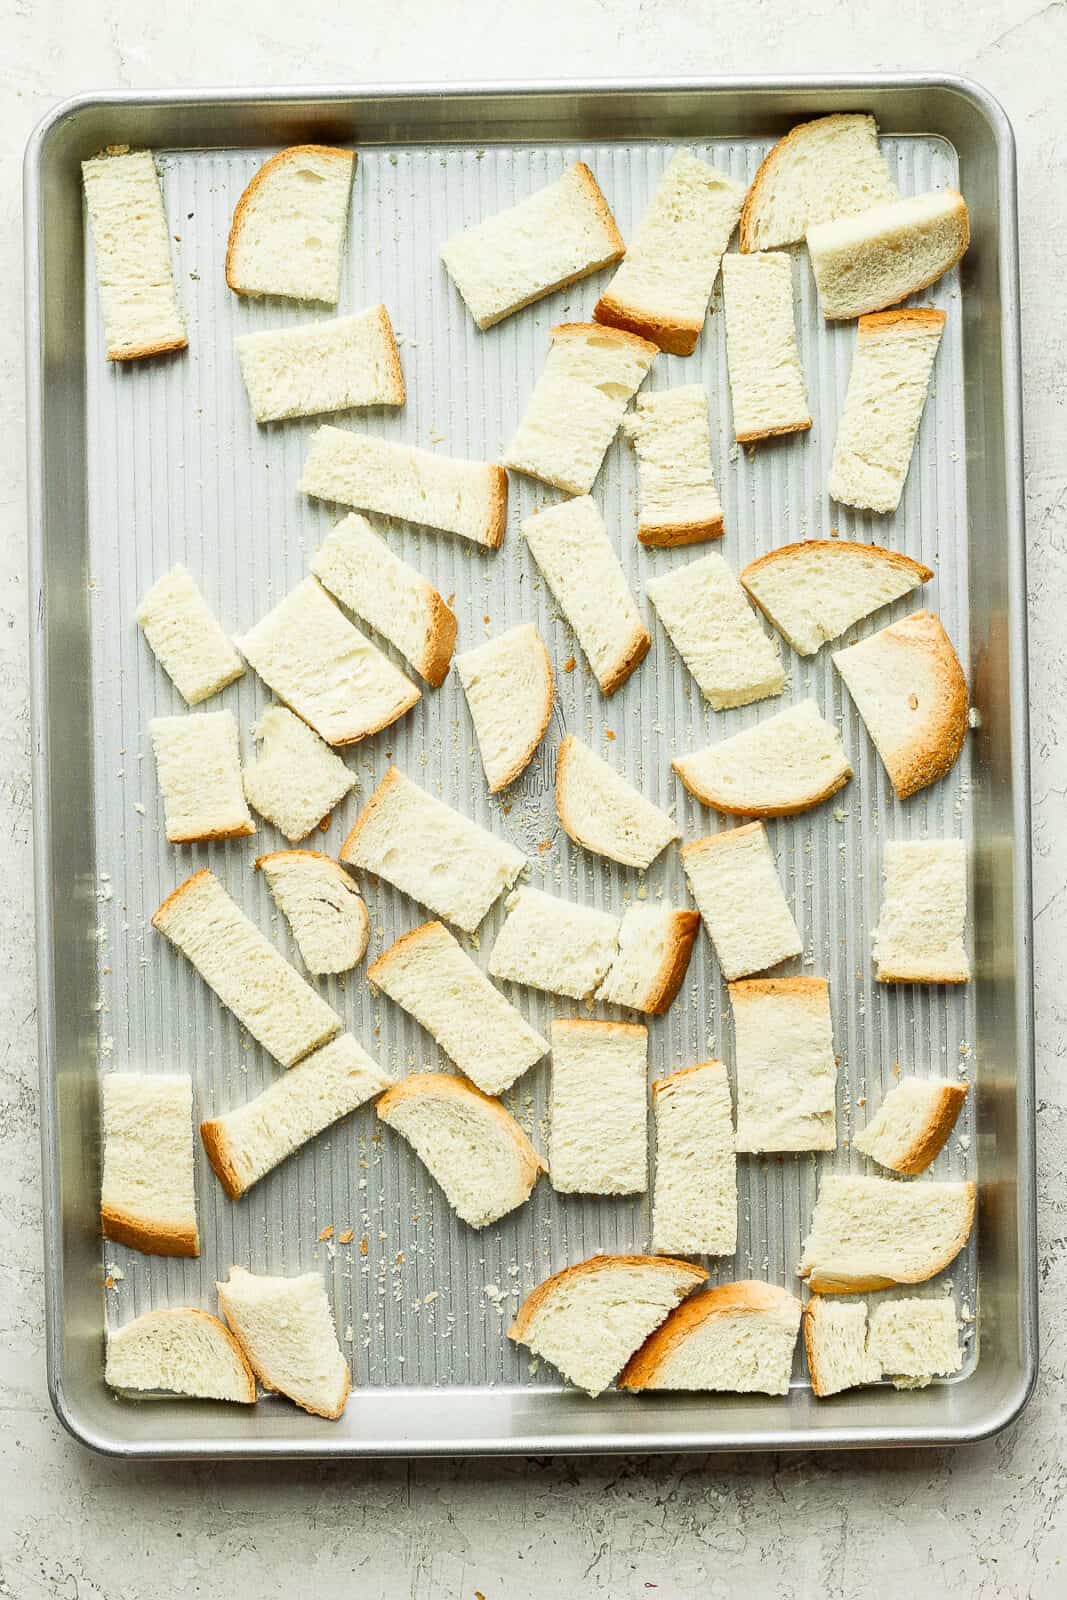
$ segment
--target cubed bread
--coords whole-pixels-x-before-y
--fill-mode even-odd
[[[853,773],[836,729],[823,719],[814,700],[806,700],[708,748],[672,760],[672,765],[687,789],[704,804],[726,814],[763,818],[797,814],[824,802],[846,784]]]
[[[876,122],[870,115],[836,113],[798,124],[774,145],[761,164],[746,197],[740,220],[740,248],[743,253],[770,250],[802,240],[809,226],[847,216],[899,198],[899,192],[879,146]]]
[[[737,1096],[737,1151],[742,1152],[833,1150],[837,1142],[835,1108],[836,1072],[828,982],[817,977],[799,976],[788,978],[743,980],[729,985],[734,1031]]]
[[[663,624],[701,690],[715,710],[722,710],[780,694],[786,681],[776,639],[766,633],[730,567],[720,555],[712,553],[650,580],[645,589]]]
[[[231,710],[155,718],[149,724],[165,815],[166,839],[171,843],[229,839],[253,834],[256,827],[249,813],[242,782],[237,725]]]
[[[749,564],[738,574],[742,586],[797,653],[806,657],[815,654],[823,644],[839,637],[861,619],[910,592],[934,576],[931,568],[899,553],[873,545],[838,539],[803,541],[779,547]]]
[[[646,1075],[647,1029],[640,1025],[577,1018],[554,1020],[552,1027],[552,1056],[550,1170],[552,1186],[560,1193],[627,1194],[644,1192],[648,1184]]]
[[[757,821],[688,842],[681,851],[683,867],[707,931],[712,940],[723,976],[728,982],[764,971],[802,953],[802,941],[780,882],[764,824]]]
[[[720,537],[723,532],[723,510],[712,472],[710,420],[707,394],[701,383],[637,395],[633,411],[624,416],[621,430],[634,446],[638,465],[640,504],[637,537],[643,545],[670,548]]]

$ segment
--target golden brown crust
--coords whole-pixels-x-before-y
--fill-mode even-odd
[[[684,770],[685,757],[672,759],[672,766],[688,791],[701,802],[725,815],[730,815],[763,819],[784,816],[797,815],[822,803],[840,790],[853,777],[852,768],[846,763],[846,769],[824,788],[797,801],[778,806],[751,806],[743,808],[712,795],[710,791],[701,789]]]
[[[154,928],[165,933],[166,914],[176,901],[204,880],[215,877],[209,868],[202,868],[186,879],[167,895],[151,918],[151,923]]]
[[[236,1201],[245,1193],[247,1187],[242,1181],[233,1165],[229,1152],[224,1121],[219,1119],[201,1121],[199,1130],[207,1157],[217,1177],[229,1199]]]
[[[802,420],[757,430],[752,430],[735,434],[735,442],[741,445],[753,443],[770,438],[789,435],[797,432],[809,430],[812,425],[812,420],[810,416]]]
[[[681,356],[687,356],[693,353],[703,328],[705,319],[699,322],[666,318],[621,301],[609,290],[597,302],[593,314],[596,322],[640,337],[662,351]]]
[[[707,1280],[708,1272],[690,1262],[678,1258],[634,1254],[594,1256],[555,1273],[534,1288],[521,1305],[512,1324],[508,1330],[508,1337],[520,1343],[524,1342],[532,1321],[542,1306],[562,1283],[574,1277],[602,1271],[633,1267],[664,1271],[673,1279],[679,1276],[690,1279],[689,1288]]]
[[[928,975],[919,975],[914,972],[897,973],[879,965],[877,975],[877,982],[889,984],[912,984],[955,985],[969,983],[971,975],[969,971],[961,967],[950,973],[940,972]]]
[[[713,851],[724,844],[730,845],[738,838],[758,833],[765,835],[765,830],[762,822],[757,820],[737,827],[723,829],[716,834],[702,836],[683,845],[680,851],[680,856],[683,862],[689,857]]]
[[[363,829],[376,812],[382,808],[388,801],[393,789],[403,781],[403,776],[395,765],[391,765],[358,816],[355,823],[343,843],[339,852],[339,860],[343,863],[359,866],[359,862],[352,856],[351,852]]]
[[[508,499],[508,478],[504,467],[490,463],[488,469],[492,477],[489,498],[489,511],[485,528],[484,543],[487,548],[495,550],[502,544],[506,528]]]
[[[909,1176],[919,1174],[928,1168],[944,1146],[953,1129],[968,1092],[967,1084],[945,1084],[941,1088],[930,1120],[917,1136],[902,1158],[892,1169]]]
[[[431,587],[426,597],[428,614],[426,639],[423,653],[419,661],[413,664],[430,686],[436,689],[443,682],[449,671],[457,635],[457,619],[439,592]]]
[[[690,1077],[710,1072],[717,1077],[725,1076],[726,1070],[725,1064],[720,1060],[714,1058],[677,1070],[659,1079],[653,1080],[651,1087],[651,1093],[654,1100],[663,1092],[677,1083]]]
[[[943,311],[931,308],[908,308],[866,313],[858,317],[858,336],[871,335],[889,326],[900,324],[935,326],[943,327],[947,319],[947,314]]]
[[[810,1299],[803,1312],[801,1325],[806,1359],[813,1392],[818,1397],[823,1397],[826,1393],[826,1386],[819,1368],[817,1351],[815,1346],[814,1317],[822,1296],[815,1295]]]
[[[702,1294],[686,1300],[673,1310],[630,1359],[617,1381],[619,1389],[638,1390],[654,1386],[661,1368],[687,1338],[711,1317],[738,1314],[764,1315],[790,1308],[800,1312],[799,1302],[787,1291],[761,1281],[743,1280],[716,1286]]]
[[[739,228],[739,250],[746,254],[758,252],[760,248],[755,241],[755,232],[758,222],[755,214],[762,200],[762,188],[782,157],[794,143],[802,141],[814,129],[825,126],[830,121],[849,120],[860,113],[837,113],[799,123],[778,140],[762,161],[750,186],[741,210]],[[797,241],[782,241],[783,245]]]
[[[295,858],[316,863],[328,869],[341,885],[355,897],[360,899],[358,887],[351,877],[333,857],[325,853],[303,848],[297,849],[281,849],[267,853],[254,859],[254,870],[263,870],[268,864],[272,864],[276,861],[290,861]]]
[[[114,1206],[102,1204],[100,1209],[101,1227],[104,1237],[144,1253],[176,1257],[199,1257],[199,1240],[196,1225],[182,1226],[164,1224],[145,1218],[139,1218]]]
[[[550,343],[555,343],[574,338],[584,339],[591,335],[609,339],[622,347],[634,347],[653,356],[659,353],[659,346],[652,341],[629,331],[605,326],[598,321],[584,323],[580,322],[558,324],[550,329]]]
[[[659,970],[650,983],[646,1001],[642,1009],[653,1015],[661,1015],[667,1011],[676,997],[686,974],[701,920],[699,913],[687,910],[679,910],[672,913],[670,942]]]
[[[507,788],[525,770],[541,742],[551,720],[554,692],[554,678],[550,659],[542,638],[535,628],[535,644],[540,656],[545,682],[543,702],[533,736],[501,778],[489,785],[489,793],[496,794]]]
[[[520,1180],[529,1192],[540,1174],[549,1170],[547,1165],[513,1116],[500,1101],[486,1094],[465,1078],[445,1072],[411,1073],[384,1092],[376,1102],[378,1118],[388,1123],[390,1111],[398,1104],[408,1099],[426,1097],[464,1102],[470,1106],[477,1104],[493,1119],[513,1142],[519,1166]]]
[[[586,163],[579,161],[570,169],[586,194],[608,236],[612,253],[599,259],[596,266],[585,270],[555,287],[562,287],[578,278],[620,259],[625,253],[625,243],[620,233],[609,205],[593,173]]]
[[[277,167],[312,152],[320,156],[348,161],[354,171],[357,159],[356,152],[311,143],[286,148],[268,159],[250,181],[239,198],[234,211],[227,243],[225,262],[225,276],[227,285],[236,293],[243,295],[249,293],[233,281],[234,256],[244,224],[245,211]]]
[[[604,696],[611,696],[632,674],[644,659],[651,646],[651,634],[640,624],[631,636],[631,640],[625,650],[609,672],[602,678],[597,674],[599,686]]]
[[[647,1028],[642,1024],[637,1024],[591,1018],[566,1018],[552,1020],[551,1033],[563,1032],[584,1035],[588,1037],[626,1037],[640,1035],[647,1039]]]
[[[976,1184],[969,1180],[964,1186],[967,1192],[968,1201],[963,1225],[943,1253],[920,1272],[896,1278],[875,1274],[868,1274],[852,1277],[823,1270],[813,1266],[800,1273],[813,1293],[827,1294],[845,1294],[862,1293],[894,1286],[899,1283],[908,1284],[928,1281],[948,1266],[956,1257],[967,1241],[973,1228],[976,1204]]]
[[[257,831],[254,822],[247,822],[228,829],[214,829],[176,832],[166,831],[166,838],[168,843],[187,843],[203,841],[218,841],[250,836]]]
[[[406,390],[402,367],[394,332],[387,307],[381,302],[376,308],[381,336],[384,341],[391,393],[389,398],[381,403],[398,406],[402,406],[406,399]]]
[[[120,362],[139,359],[181,350],[188,347],[188,337],[184,334],[150,344],[128,347],[109,347],[106,352],[107,360]]]
[[[648,548],[674,548],[720,538],[724,532],[724,517],[720,514],[717,518],[680,523],[643,525],[639,522],[637,532],[638,542]]]
[[[820,1006],[828,994],[828,980],[813,976],[800,975],[774,978],[750,978],[736,980],[728,984],[731,1004],[736,1007],[738,1001],[752,1000],[787,995],[803,998]]]

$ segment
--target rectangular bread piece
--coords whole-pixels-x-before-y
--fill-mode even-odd
[[[885,983],[964,983],[970,979],[970,966],[965,944],[967,896],[967,852],[965,842],[954,839],[929,839],[908,841],[886,840],[883,855],[883,891],[879,921],[873,937],[877,981]]]
[[[781,886],[764,824],[756,821],[690,842],[682,847],[681,858],[691,890],[715,949],[723,977],[729,982],[766,970],[802,953],[802,941]]]
[[[665,905],[635,904],[625,910],[619,926],[617,954],[597,993],[597,999],[654,1015],[666,1013],[676,997],[686,974],[700,919],[698,913]]]
[[[550,1177],[557,1192],[615,1195],[645,1192],[647,1185],[647,1097],[646,1082],[647,1028],[639,1025],[584,1019],[564,1019],[552,1023],[552,1059]]]
[[[489,961],[490,976],[577,999],[591,997],[608,971],[617,954],[620,919],[613,914],[552,896],[535,889],[522,887],[507,902],[508,915],[498,935]]]
[[[633,411],[624,416],[622,429],[635,448],[638,466],[640,504],[637,537],[643,545],[669,548],[719,537],[723,534],[723,513],[711,466],[711,434],[707,394],[701,383],[637,395]]]
[[[157,659],[187,703],[193,706],[213,696],[245,673],[245,664],[213,615],[191,575],[179,563],[148,589],[137,609],[136,619]]]
[[[245,793],[250,805],[294,843],[306,838],[355,785],[355,777],[337,754],[301,719],[284,707],[274,705],[266,709],[252,732],[259,743],[258,754],[245,765],[243,777]]]
[[[734,1255],[737,1241],[737,1185],[730,1087],[725,1064],[712,1060],[673,1073],[652,1083],[652,1099],[656,1129],[656,1155],[652,1213],[652,1249],[670,1255]]]
[[[648,581],[645,589],[670,637],[714,710],[724,710],[782,693],[786,680],[776,639],[766,633],[731,568],[719,554],[714,552]]]
[[[192,1079],[187,1075],[112,1072],[103,1076],[101,1090],[103,1163],[101,1197],[101,1227],[105,1237],[146,1253],[188,1257],[199,1255],[195,1194],[192,1118]]]
[[[805,1307],[803,1322],[804,1341],[813,1392],[820,1398],[828,1397],[850,1388],[878,1383],[882,1376],[881,1365],[869,1346],[867,1301],[840,1301],[816,1294]]]
[[[158,173],[151,150],[100,156],[82,162],[83,181],[93,239],[108,360],[130,360],[185,348],[188,340],[176,293],[171,262],[171,244]]]
[[[726,255],[722,264],[727,347],[735,440],[742,444],[809,429],[812,421],[796,337],[791,256],[785,253],[769,252],[749,255]]]
[[[256,831],[243,791],[237,725],[231,710],[154,718],[149,725],[157,766],[158,782],[163,799],[168,843],[178,843],[249,836]]]
[[[242,375],[254,416],[261,423],[372,406],[403,406],[405,387],[395,338],[386,306],[379,304],[354,315],[274,330],[257,331],[237,337],[236,344]]]
[[[728,985],[734,1025],[738,1152],[829,1150],[836,1148],[835,1086],[836,1074],[828,984],[823,978],[801,977],[744,980]]]

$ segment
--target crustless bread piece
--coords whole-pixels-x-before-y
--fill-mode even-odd
[[[941,1151],[953,1129],[967,1094],[967,1084],[940,1079],[902,1078],[886,1095],[877,1113],[853,1140],[853,1145],[882,1166],[905,1175],[914,1175],[925,1171]]]
[[[185,348],[188,341],[176,294],[171,263],[169,231],[158,174],[151,151],[98,156],[82,163],[82,175],[92,233],[108,360],[132,360]]]
[[[737,1225],[736,1163],[729,1080],[724,1063],[712,1060],[673,1073],[652,1083],[652,1097],[656,1128],[656,1156],[652,1214],[652,1249],[658,1253],[681,1255],[731,1255],[736,1251]]]
[[[879,921],[873,936],[878,982],[963,983],[969,981],[970,969],[965,942],[967,891],[967,854],[965,842],[952,838],[885,842],[883,860],[883,895]]]
[[[357,965],[366,953],[370,927],[368,910],[352,879],[329,855],[307,850],[282,850],[256,858],[255,868],[263,871],[276,904],[289,924],[306,967],[316,976],[347,972]]]
[[[478,326],[483,331],[554,290],[578,280],[623,256],[625,247],[606,200],[587,164],[575,161],[555,182],[545,185],[514,206],[502,210],[449,239],[440,250],[442,260]]]
[[[853,773],[836,730],[821,717],[814,700],[806,700],[706,749],[673,760],[672,765],[686,787],[700,802],[727,814],[765,818],[800,813],[825,801],[846,784]]]
[[[508,786],[526,769],[547,729],[552,712],[554,681],[547,650],[534,624],[522,624],[457,656],[456,665],[470,711],[490,793],[496,793]]]
[[[175,566],[148,590],[137,609],[136,618],[153,653],[187,703],[194,706],[216,694],[244,673],[245,665],[215,619],[191,575],[180,565]]]
[[[152,917],[152,924],[193,964],[221,1001],[282,1066],[291,1066],[339,1032],[341,1020],[236,905],[216,877],[205,868],[184,881],[165,899]]]
[[[745,253],[773,249],[802,240],[809,226],[845,216],[900,197],[879,147],[876,122],[872,116],[859,114],[832,114],[798,125],[776,143],[761,164],[746,197],[740,220],[740,250]]]
[[[309,1413],[333,1420],[343,1412],[351,1385],[349,1367],[341,1351],[322,1279],[316,1272],[294,1277],[255,1276],[238,1266],[231,1266],[228,1281],[216,1285],[221,1309],[262,1387],[282,1394]]]
[[[630,906],[623,914],[618,931],[618,951],[606,976],[597,991],[596,999],[654,1015],[664,1014],[674,1001],[685,978],[700,922],[699,913],[663,905],[638,904]]]
[[[793,298],[792,263],[789,254],[768,253],[756,255],[726,255],[722,262],[724,302],[734,431],[737,443],[746,444],[810,429],[812,422],[797,342]]]
[[[584,1019],[555,1020],[552,1025],[552,1054],[550,1172],[553,1188],[562,1193],[611,1194],[643,1193],[648,1186],[646,1077],[647,1033],[645,1026]]]
[[[597,1255],[557,1273],[537,1286],[525,1299],[507,1336],[558,1368],[564,1378],[594,1397],[605,1390],[633,1353],[687,1293],[708,1277],[704,1269],[670,1257]]]
[[[379,304],[355,315],[283,329],[258,331],[238,337],[236,344],[242,375],[254,416],[261,423],[372,406],[403,406],[405,387],[395,338],[386,306]]]
[[[264,712],[253,732],[260,746],[257,756],[245,765],[243,777],[245,793],[252,807],[276,826],[293,843],[305,838],[355,785],[355,777],[341,759],[303,721],[283,706],[271,706]]]
[[[776,640],[764,630],[730,567],[720,555],[713,553],[648,581],[645,588],[666,630],[714,710],[728,709],[781,693],[786,679]]]
[[[249,296],[269,295],[336,305],[339,295],[341,269],[356,156],[352,151],[310,144],[285,149],[266,161],[244,190],[235,206],[226,253],[226,283],[238,294]]]
[[[248,1404],[256,1402],[255,1377],[236,1340],[220,1320],[194,1307],[147,1312],[107,1335],[105,1382],[116,1391],[168,1393]]]
[[[690,888],[715,949],[723,977],[729,982],[765,970],[802,953],[802,941],[781,886],[764,824],[758,821],[686,843],[680,854]]]
[[[868,1343],[868,1307],[865,1301],[840,1301],[816,1295],[811,1298],[804,1310],[803,1329],[805,1349],[813,1392],[820,1398],[828,1397],[847,1389],[879,1382],[882,1375],[881,1365]]]
[[[924,1281],[942,1271],[958,1254],[969,1237],[974,1220],[976,1192],[974,1182],[906,1183],[893,1179],[828,1175],[821,1180],[811,1225],[798,1270],[813,1292],[847,1294]]]
[[[378,1116],[402,1135],[410,1144],[459,1217],[473,1228],[484,1228],[526,1202],[545,1164],[516,1121],[502,1104],[456,1076],[437,1072],[408,1075],[385,1093],[377,1103]]]
[[[870,1314],[869,1345],[882,1373],[893,1378],[898,1387],[923,1387],[935,1376],[949,1376],[958,1371],[962,1363],[955,1306],[950,1296],[934,1298],[907,1297],[882,1301],[873,1307]]]
[[[557,813],[568,836],[586,849],[626,865],[645,869],[672,841],[682,836],[674,820],[639,793],[606,761],[573,735],[566,735],[558,747],[555,792]]]
[[[750,563],[738,574],[743,587],[797,653],[806,657],[815,654],[824,643],[839,637],[856,622],[915,589],[935,575],[929,567],[895,551],[851,541],[830,539],[803,541],[778,548]]]
[[[592,996],[612,965],[617,952],[620,920],[616,915],[552,896],[533,888],[522,887],[507,902],[508,915],[498,935],[489,961],[490,976],[578,999]]]
[[[734,1026],[737,1097],[737,1151],[742,1152],[833,1150],[836,1146],[835,1094],[836,1074],[828,985],[825,979],[799,976],[787,978],[742,980],[728,985]]]
[[[808,227],[805,236],[818,290],[820,310],[827,319],[851,318],[890,307],[932,284],[959,261],[969,245],[969,222],[966,204],[958,191],[948,189],[880,204],[845,218]]]
[[[709,1391],[787,1395],[802,1309],[800,1301],[784,1290],[758,1280],[722,1284],[692,1298],[674,1310],[630,1360],[620,1378],[618,1387],[628,1390]]]
[[[151,719],[149,726],[156,760],[159,785],[164,803],[167,842],[173,843],[226,839],[254,834],[256,827],[249,813],[242,784],[237,725],[231,710]]]
[[[595,307],[594,317],[599,322],[630,330],[656,342],[661,349],[679,355],[692,354],[703,327],[720,262],[737,223],[744,197],[744,188],[684,148],[676,153],[668,165],[618,271]]]
[[[723,513],[710,462],[711,442],[708,400],[704,386],[696,384],[636,396],[634,410],[623,418],[622,431],[634,446],[638,464],[640,503],[637,537],[643,545],[670,548],[720,537],[723,532]]]
[[[103,1160],[100,1215],[103,1236],[145,1253],[189,1257],[200,1255],[196,1215],[192,1126],[192,1082],[190,1076],[135,1073],[108,1073],[102,1080],[102,1126]]]
[[[441,922],[429,922],[401,937],[370,966],[366,977],[427,1030],[461,1071],[485,1093],[497,1096],[548,1052],[549,1045],[491,983]]]

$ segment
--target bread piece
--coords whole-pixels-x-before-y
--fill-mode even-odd
[[[350,1371],[339,1345],[329,1304],[321,1277],[315,1272],[293,1277],[256,1276],[235,1265],[231,1266],[227,1282],[216,1284],[221,1309],[262,1387],[281,1393],[309,1413],[333,1420],[343,1412],[351,1385]]]
[[[676,997],[687,971],[700,920],[698,913],[665,905],[635,904],[624,911],[618,931],[618,952],[596,995],[598,1000],[655,1015],[666,1013]]]
[[[273,1081],[267,1089],[243,1105],[200,1124],[200,1134],[210,1163],[230,1200],[237,1200],[276,1166],[333,1123],[392,1085],[394,1078],[374,1062],[351,1035],[344,1032]]]
[[[886,1095],[877,1113],[853,1139],[853,1146],[884,1167],[902,1174],[914,1175],[925,1171],[941,1151],[953,1129],[967,1094],[967,1084],[939,1079],[902,1078]]]
[[[156,761],[159,786],[163,798],[167,842],[177,843],[248,836],[256,831],[243,792],[237,726],[231,710],[151,719],[149,725]]]
[[[347,972],[362,960],[368,944],[370,925],[367,908],[350,876],[330,856],[310,850],[282,850],[256,858],[255,868],[263,871],[276,904],[289,924],[306,967],[316,976]]]
[[[606,200],[587,164],[576,161],[555,181],[536,190],[524,200],[489,217],[449,239],[441,248],[441,258],[477,325],[483,331],[554,290],[585,277],[621,257],[626,249]]]
[[[726,814],[767,818],[800,813],[825,801],[846,784],[853,773],[836,730],[820,716],[816,703],[809,698],[713,746],[671,761],[686,788],[701,802]]]
[[[550,1176],[556,1192],[614,1195],[644,1193],[648,1182],[646,1065],[648,1032],[645,1026],[584,1019],[555,1020],[552,1025],[552,1052]]]
[[[549,1044],[491,983],[441,922],[429,922],[401,937],[370,966],[366,977],[427,1030],[461,1071],[486,1094],[499,1095],[548,1052]]]
[[[670,160],[615,277],[597,303],[594,314],[597,321],[633,331],[656,342],[661,349],[679,355],[691,354],[701,333],[721,260],[736,226],[744,197],[744,188],[683,148]]]
[[[948,189],[879,204],[848,217],[807,227],[806,238],[823,316],[830,320],[851,318],[892,306],[932,284],[959,261],[969,245],[969,222],[966,204],[958,191]]]
[[[726,255],[722,260],[723,288],[734,433],[739,445],[809,429],[812,422],[796,336],[791,257],[783,252],[754,255]]]
[[[235,207],[227,247],[225,270],[227,286],[239,294],[249,296],[271,295],[337,305],[352,183],[356,162],[354,151],[309,144],[287,148],[267,160],[245,188]]]
[[[405,403],[405,386],[395,338],[386,306],[379,304],[354,315],[282,329],[258,331],[237,337],[236,346],[243,378],[256,422],[263,423],[371,406],[399,407]]]
[[[508,914],[496,940],[489,963],[490,976],[578,999],[590,998],[606,975],[617,953],[620,920],[616,915],[555,897],[525,886],[507,900]]]
[[[902,495],[946,317],[942,310],[910,309],[861,317],[844,409],[839,422],[828,484],[830,497],[843,504],[885,513],[896,511]]]
[[[633,1353],[682,1298],[708,1277],[704,1269],[674,1258],[636,1255],[598,1255],[562,1270],[541,1283],[526,1297],[507,1336],[558,1368],[565,1379],[595,1397],[605,1389]]]
[[[836,1076],[828,986],[824,978],[799,977],[745,980],[728,985],[734,1025],[738,1152],[829,1150],[836,1148],[835,1094]]]
[[[814,1293],[861,1293],[899,1283],[919,1283],[935,1276],[955,1258],[968,1239],[973,1224],[976,1198],[974,1182],[906,1183],[893,1179],[828,1175],[821,1180],[811,1224],[798,1271]]]
[[[315,433],[298,488],[309,496],[452,533],[493,550],[499,547],[504,537],[507,511],[507,476],[502,467],[478,461],[463,460],[323,424]]]
[[[625,682],[647,654],[652,642],[628,587],[619,560],[596,505],[588,496],[544,508],[522,522],[522,533],[565,618],[574,631],[604,694],[611,695]]]
[[[188,1257],[199,1256],[195,1195],[192,1124],[192,1082],[190,1076],[115,1072],[104,1075],[101,1087],[103,1162],[101,1193],[101,1226],[104,1237],[149,1254]]]
[[[737,1241],[737,1189],[730,1087],[724,1063],[710,1060],[675,1072],[652,1083],[652,1098],[656,1128],[656,1156],[652,1214],[652,1247],[655,1252],[681,1254],[734,1255]]]
[[[526,769],[546,731],[552,712],[554,681],[547,650],[534,624],[521,624],[457,656],[456,665],[470,711],[490,793],[496,793],[508,786]]]
[[[802,953],[803,943],[781,886],[764,824],[758,821],[689,842],[681,851],[682,864],[707,931],[712,940],[723,977],[729,982],[763,971]]]
[[[137,609],[136,619],[157,659],[189,706],[196,705],[216,694],[244,673],[245,665],[213,616],[193,578],[182,565],[176,565],[148,590]]]
[[[555,799],[560,822],[571,839],[591,851],[626,865],[645,869],[681,833],[673,819],[638,792],[606,761],[576,737],[567,735],[560,743],[557,753]]]
[[[527,863],[522,853],[414,784],[395,767],[390,767],[357,819],[340,852],[340,861],[376,874],[466,933],[474,933],[498,897],[511,885]]]
[[[803,1321],[804,1342],[812,1388],[815,1395],[823,1399],[850,1388],[878,1383],[882,1375],[881,1366],[868,1341],[868,1307],[865,1301],[839,1301],[814,1295],[805,1307]]]
[[[781,693],[786,679],[776,640],[763,629],[730,567],[720,555],[713,553],[650,580],[645,589],[667,631],[712,707],[720,711]]]
[[[968,699],[966,682],[957,654],[937,615],[920,610],[858,643],[834,652],[832,658],[846,685],[885,766],[897,796],[902,800],[944,777],[958,758],[968,727]]]
[[[958,1371],[962,1364],[955,1304],[949,1296],[934,1298],[909,1297],[882,1301],[873,1307],[870,1316],[869,1342],[874,1357],[885,1375],[908,1381],[897,1387],[922,1387],[935,1376],[949,1376]]]
[[[188,958],[224,1005],[282,1066],[291,1066],[339,1032],[342,1021],[235,904],[214,874],[205,868],[184,881],[163,902],[152,917],[152,925]]]
[[[636,396],[634,410],[623,417],[622,430],[635,447],[638,465],[640,503],[637,536],[645,546],[674,547],[720,537],[723,532],[723,513],[710,462],[711,442],[708,400],[704,386],[696,384]]]
[[[900,197],[878,143],[875,118],[861,114],[831,114],[798,125],[776,143],[761,164],[746,197],[740,219],[740,250],[746,252],[769,250],[802,240],[811,225],[834,220]]]
[[[518,1124],[503,1105],[456,1076],[435,1072],[408,1075],[383,1095],[377,1104],[378,1116],[409,1142],[460,1218],[474,1228],[486,1227],[526,1202],[545,1164]]]
[[[318,549],[311,562],[311,572],[330,593],[396,647],[414,669],[433,687],[440,686],[448,672],[456,639],[456,618],[438,591],[419,572],[397,556],[384,540],[378,537],[364,517],[354,513],[341,520]]]
[[[619,1388],[634,1391],[643,1390],[787,1394],[802,1308],[800,1301],[784,1290],[757,1280],[722,1284],[688,1300],[667,1318],[630,1360],[619,1380]]]
[[[108,360],[131,360],[185,348],[188,341],[173,279],[169,230],[153,153],[147,151],[101,156],[82,162],[82,175],[92,234]]]
[[[824,643],[837,638],[864,617],[908,593],[934,576],[932,569],[901,554],[877,546],[836,539],[803,541],[780,547],[750,563],[739,574],[741,584],[779,632],[800,655],[814,655]]]
[[[970,967],[965,944],[967,889],[967,851],[963,841],[952,839],[886,841],[883,854],[883,899],[873,942],[878,982],[964,983],[970,979]]]
[[[293,843],[305,838],[355,785],[355,777],[341,759],[303,721],[283,706],[271,706],[264,712],[253,731],[260,744],[258,755],[245,765],[243,777],[245,794],[252,807],[274,824]]]
[[[390,725],[412,708],[421,696],[419,690],[344,615],[313,576],[302,581],[240,640],[240,648],[259,676],[330,745],[352,744]]]
[[[109,1387],[122,1392],[159,1392],[249,1404],[256,1402],[255,1378],[236,1340],[222,1322],[198,1309],[184,1308],[147,1312],[107,1335],[105,1381]]]

